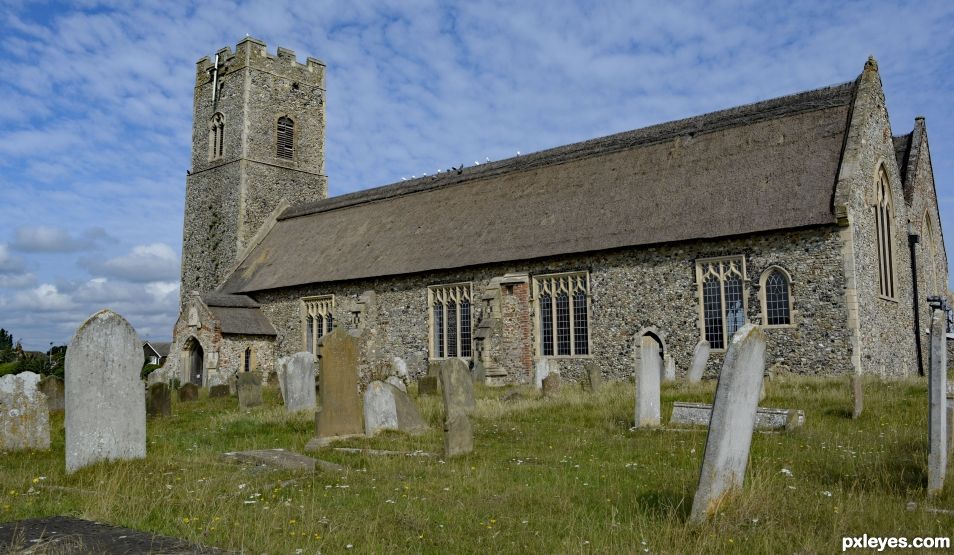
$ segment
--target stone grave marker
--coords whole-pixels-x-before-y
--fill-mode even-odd
[[[550,397],[558,393],[561,387],[562,380],[560,373],[549,373],[542,381],[542,392],[544,397]]]
[[[470,417],[476,406],[474,397],[472,380],[465,363],[457,358],[441,362],[439,375],[443,397],[444,407],[444,453],[448,458],[473,452],[473,433]]]
[[[193,383],[186,383],[177,389],[178,399],[181,402],[189,402],[197,400],[199,397],[199,387]]]
[[[946,304],[937,299],[929,299],[934,310],[932,315],[929,381],[929,443],[928,466],[928,495],[935,495],[943,490],[947,469],[947,384],[947,359],[946,336],[947,327]]]
[[[858,374],[853,374],[851,377],[851,382],[853,401],[853,409],[852,418],[856,419],[860,417],[863,411],[863,386],[864,384],[862,376]]]
[[[395,376],[401,380],[407,379],[408,375],[408,367],[406,362],[400,357],[394,356],[391,360],[392,375]]]
[[[40,390],[47,396],[47,404],[50,412],[61,412],[65,410],[65,392],[63,380],[56,376],[46,376],[41,379],[39,386]]]
[[[746,324],[732,337],[718,381],[698,485],[691,509],[690,521],[696,523],[704,522],[724,498],[742,487],[755,424],[758,399],[765,368],[765,337],[760,328],[752,324]]]
[[[368,386],[364,394],[364,417],[365,435],[372,436],[382,430],[397,430],[413,435],[421,435],[427,431],[427,426],[414,402],[401,390],[388,383],[373,380]]]
[[[321,370],[319,375],[320,407],[316,415],[316,436],[305,449],[317,449],[337,438],[359,435],[363,432],[361,418],[361,402],[358,392],[358,340],[342,328],[335,328],[331,333],[322,337],[319,346],[319,355]]]
[[[950,460],[953,455],[954,457],[954,395],[948,392],[947,401],[947,421],[946,425],[947,429],[947,441],[948,459]]]
[[[264,449],[258,450],[222,453],[221,458],[225,461],[238,464],[248,464],[260,467],[278,470],[304,471],[309,472],[320,469],[328,471],[341,472],[347,470],[344,466],[310,457],[282,449]]]
[[[660,422],[660,407],[661,403],[660,380],[662,369],[662,359],[660,355],[660,344],[651,336],[645,335],[640,338],[640,364],[637,371],[636,380],[635,428],[659,426]]]
[[[172,415],[171,404],[171,392],[169,386],[165,383],[156,383],[149,386],[146,396],[147,415],[155,417],[168,417]]]
[[[805,421],[804,411],[799,409],[767,408],[758,407],[756,414],[755,429],[763,431],[792,429],[802,426]],[[673,403],[670,425],[699,426],[709,426],[712,410],[712,404],[681,402],[677,401]]]
[[[237,383],[237,392],[240,410],[244,410],[262,405],[262,388],[260,376],[255,372],[242,372],[238,374]]]
[[[696,345],[694,349],[692,361],[688,374],[688,383],[698,383],[702,378],[707,364],[711,349],[709,342],[705,340],[700,340]]]
[[[296,412],[306,410],[316,410],[314,355],[308,352],[300,352],[279,360],[280,372],[281,392],[287,412]]]
[[[587,383],[591,392],[598,392],[602,385],[602,376],[600,368],[598,364],[592,361],[587,361],[584,365],[587,372]]]
[[[50,435],[49,412],[46,395],[39,390],[40,376],[32,372],[23,372],[19,374],[10,374],[0,377],[0,452],[7,452],[25,450],[48,450],[50,446]]]
[[[209,397],[211,398],[226,397],[230,396],[230,389],[228,385],[223,384],[219,385],[214,385],[210,388],[210,392]]]
[[[671,382],[675,381],[676,377],[676,368],[674,358],[670,354],[666,354],[664,358],[664,369],[662,379],[665,382]]]
[[[418,395],[435,395],[438,393],[439,381],[437,376],[423,376],[418,379]]]
[[[406,385],[400,377],[394,376],[390,376],[386,378],[385,382],[397,388],[406,394],[407,390]]]
[[[143,364],[142,343],[132,326],[121,316],[110,310],[103,310],[93,315],[78,328],[67,349],[65,364],[65,448],[66,470],[70,473],[101,460],[123,460],[144,458],[146,454],[146,419],[145,398],[140,373]]]
[[[541,358],[536,361],[534,368],[534,385],[539,391],[543,386],[543,380],[550,374],[549,359],[545,358]]]

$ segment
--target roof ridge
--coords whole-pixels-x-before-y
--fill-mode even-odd
[[[402,181],[290,207],[276,219],[284,220],[437,189],[487,177],[561,163],[585,157],[603,155],[631,148],[651,145],[684,135],[692,136],[802,113],[849,104],[857,80],[760,101],[582,141],[488,163],[407,181]]]

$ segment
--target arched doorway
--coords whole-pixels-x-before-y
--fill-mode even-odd
[[[186,359],[189,372],[189,381],[194,384],[201,387],[203,385],[204,357],[204,351],[199,341],[192,337],[185,343],[185,348],[187,356]]]

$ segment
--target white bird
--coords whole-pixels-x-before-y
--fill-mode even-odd
[[[402,181],[406,181],[407,179],[404,177],[401,178]]]
[[[474,164],[476,165],[480,165],[480,164],[479,162],[475,160]]]
[[[487,162],[491,161],[489,159],[489,157],[485,157],[486,162]]]
[[[516,153],[518,156],[522,154],[520,152],[518,149]]]

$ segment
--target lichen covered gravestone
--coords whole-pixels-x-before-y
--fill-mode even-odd
[[[239,374],[237,381],[237,391],[240,411],[262,405],[262,388],[260,376],[254,372],[243,372]]]
[[[645,335],[640,338],[640,363],[637,369],[636,380],[635,427],[639,428],[656,426],[660,425],[660,406],[661,402],[660,381],[662,370],[662,361],[659,343],[651,336]]]
[[[444,452],[446,457],[452,457],[469,453],[473,450],[473,436],[472,425],[469,418],[476,407],[473,390],[473,384],[466,365],[457,358],[441,362],[439,373],[444,405]]]
[[[587,373],[587,383],[590,391],[594,393],[598,392],[602,385],[602,376],[600,368],[598,364],[592,361],[588,361],[584,366]]]
[[[544,397],[551,397],[557,394],[561,387],[562,381],[560,373],[549,373],[542,381],[542,393]]]
[[[65,364],[66,434],[65,449],[66,469],[69,473],[102,460],[120,460],[144,458],[146,454],[146,416],[145,399],[140,373],[142,365],[142,343],[131,325],[121,316],[109,310],[102,310],[92,316],[78,328],[67,349]]]
[[[169,387],[166,383],[156,383],[149,386],[146,396],[147,415],[155,417],[166,417],[171,416],[171,391]]]
[[[754,324],[746,324],[732,337],[718,381],[698,485],[691,509],[690,520],[695,523],[704,522],[725,496],[742,487],[756,418],[757,405],[763,377],[766,345],[763,332]]]
[[[210,398],[227,397],[230,395],[230,389],[228,385],[223,384],[221,385],[215,385],[211,386],[209,396]]]
[[[695,347],[693,352],[693,356],[687,377],[689,383],[698,383],[702,378],[707,364],[711,349],[709,342],[706,340],[700,340]]]
[[[62,412],[65,408],[65,393],[63,380],[56,376],[44,376],[41,380],[39,384],[40,391],[46,395],[47,399],[47,404],[50,412]]]
[[[281,391],[287,413],[296,412],[306,410],[316,410],[314,355],[308,352],[300,352],[279,360],[280,369],[279,374]]]
[[[397,430],[413,435],[419,435],[427,432],[427,426],[413,401],[401,390],[388,383],[373,380],[368,386],[364,394],[364,416],[365,434],[371,436],[382,430]]]
[[[316,436],[305,449],[318,449],[332,438],[362,435],[361,409],[357,382],[358,340],[342,328],[336,328],[329,334],[322,337],[319,347],[319,355],[321,370],[319,374],[320,407],[316,417]]]
[[[0,377],[0,452],[27,450],[48,450],[50,446],[49,410],[46,397],[39,389],[40,376],[32,372],[24,372],[16,375],[10,374]]]

